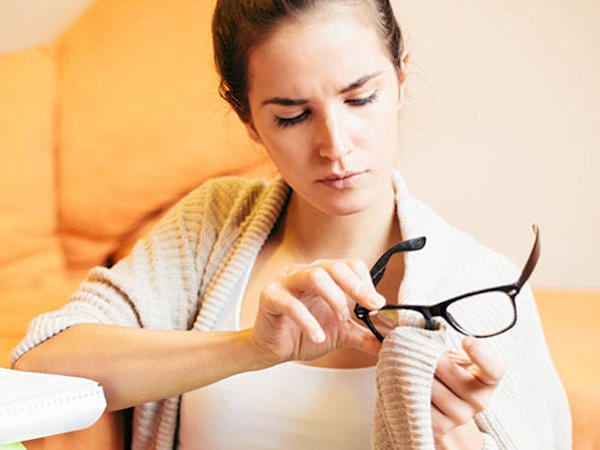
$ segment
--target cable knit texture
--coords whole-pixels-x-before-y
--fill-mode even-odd
[[[12,353],[13,363],[25,352],[65,329],[78,323],[96,323],[159,329],[208,331],[233,298],[234,282],[252,269],[252,262],[270,233],[289,197],[289,188],[281,179],[273,182],[223,178],[208,182],[185,197],[157,225],[149,235],[138,242],[129,256],[110,269],[98,267],[91,270],[87,278],[62,309],[41,315],[31,323],[27,335]],[[531,291],[526,286],[517,298],[519,322],[509,332],[485,341],[490,350],[506,363],[506,374],[485,411],[476,417],[476,423],[483,432],[487,448],[528,450],[571,449],[570,415],[565,394],[550,358]],[[471,290],[515,282],[519,271],[507,259],[482,246],[469,236],[451,227],[429,208],[409,194],[399,173],[394,173],[397,211],[402,234],[406,238],[427,236],[427,246],[422,250],[405,254],[405,273],[398,297],[400,303],[431,304]],[[461,336],[449,328],[442,339],[434,332],[427,332],[414,328],[396,330],[385,343],[377,369],[377,400],[373,428],[373,447],[378,450],[432,448],[430,405],[431,380],[439,354],[448,349],[460,350]],[[180,396],[146,403],[135,408],[132,449],[171,449],[175,447]],[[494,319],[494,311],[483,306],[476,319],[487,322]]]
[[[377,394],[372,439],[372,448],[380,449],[434,450],[431,413],[431,393],[432,383],[438,359],[447,351],[446,344],[440,343],[441,333],[410,327],[398,327],[384,341],[376,371]]]
[[[431,412],[431,400],[432,384],[438,360],[448,349],[446,332],[442,331],[435,331],[403,326],[396,329],[385,339],[378,362],[376,374],[377,392],[375,412],[373,423],[372,448],[381,450],[386,449],[413,450],[435,450]],[[509,430],[503,430],[500,422],[497,428],[480,428],[484,438],[484,446],[482,450],[497,450],[502,435]]]

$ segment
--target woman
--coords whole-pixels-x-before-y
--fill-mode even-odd
[[[38,317],[14,355],[17,368],[80,375],[98,380],[104,387],[110,411],[136,405],[133,448],[351,448],[428,448],[568,448],[569,442],[568,409],[562,388],[550,361],[531,294],[525,290],[519,297],[519,321],[513,329],[485,344],[451,330],[423,331],[397,329],[383,344],[351,314],[355,303],[374,311],[387,304],[434,300],[467,288],[496,284],[517,275],[511,264],[452,228],[409,194],[394,167],[398,148],[398,122],[407,57],[389,2],[372,0],[266,1],[218,0],[213,23],[216,63],[222,79],[221,92],[245,124],[251,139],[263,145],[282,177],[272,183],[227,178],[208,182],[187,196],[115,268],[95,268],[62,310]],[[429,241],[424,251],[393,257],[377,290],[367,268],[392,244],[423,234]],[[403,384],[402,372],[409,358],[425,375],[425,396],[416,398],[415,409],[395,390]],[[416,413],[426,436],[397,433],[412,417]],[[407,381],[422,379],[409,373]]]

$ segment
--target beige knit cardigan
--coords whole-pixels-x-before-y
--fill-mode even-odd
[[[238,279],[251,270],[252,261],[271,231],[289,196],[289,187],[281,180],[272,182],[225,178],[208,182],[188,195],[165,216],[148,236],[138,242],[130,255],[110,269],[98,267],[91,270],[87,278],[62,309],[39,316],[31,323],[26,337],[13,352],[12,363],[25,352],[68,327],[80,323],[98,323],[158,329],[209,330],[234,296],[230,294]],[[475,418],[485,438],[485,448],[532,450],[571,449],[571,426],[567,399],[550,358],[533,298],[526,287],[518,297],[518,324],[507,333],[487,340],[486,345],[506,363],[506,374],[486,410]],[[434,303],[469,290],[515,282],[518,274],[513,264],[450,226],[425,205],[410,195],[401,176],[393,173],[398,216],[403,237],[427,236],[427,245],[422,251],[406,254],[406,274],[399,293],[399,301],[407,303]],[[376,449],[433,449],[430,408],[431,382],[438,358],[448,349],[460,350],[460,336],[452,331],[434,332],[403,326],[385,341],[377,367],[377,395],[371,446]],[[135,408],[132,449],[170,449],[175,447],[180,396],[147,403]],[[481,321],[494,311],[481,310]]]

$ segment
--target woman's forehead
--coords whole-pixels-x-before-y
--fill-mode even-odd
[[[367,26],[363,20],[358,19],[352,14],[344,14],[340,16],[319,15],[303,20],[290,20],[280,25],[272,34],[253,49],[249,56],[248,73],[249,91],[275,91],[283,89],[296,90],[316,84],[326,84],[329,88],[337,90],[341,89],[367,73],[379,72],[392,66],[385,48],[374,27]],[[299,95],[301,92],[289,92],[288,95]]]

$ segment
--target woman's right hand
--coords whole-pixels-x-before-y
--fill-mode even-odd
[[[370,277],[368,269],[363,261],[354,259],[337,260],[319,260],[310,264],[294,266],[284,274],[265,287],[260,294],[259,307],[253,331],[253,338],[263,362],[268,365],[293,360],[312,360],[340,348],[354,348],[377,355],[381,344],[370,331],[353,319],[352,309],[355,301],[369,309],[380,309],[385,303],[384,297],[377,293]]]

